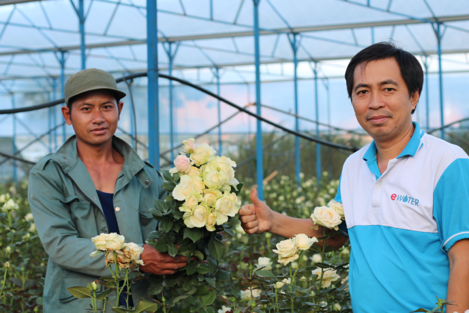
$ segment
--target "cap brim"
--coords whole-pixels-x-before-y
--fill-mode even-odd
[[[89,88],[72,95],[65,101],[66,105],[68,105],[69,100],[74,97],[87,92],[97,90],[107,90],[111,91],[116,95],[118,99],[116,100],[119,100],[125,97],[126,95],[127,94],[117,89],[106,87],[108,86],[94,86],[90,88]]]

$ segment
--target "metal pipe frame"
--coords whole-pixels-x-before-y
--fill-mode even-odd
[[[159,128],[159,96],[158,73],[158,48],[157,19],[157,0],[147,0],[147,35],[148,85],[148,132],[149,162],[159,169],[160,165]]]
[[[314,62],[315,65],[313,69],[314,79],[315,101],[315,105],[316,119],[318,122],[320,121],[319,114],[319,108],[318,87],[318,80],[317,69],[318,65],[317,62]],[[321,184],[322,171],[321,158],[321,145],[318,143],[316,143],[316,163],[317,183],[319,188]],[[319,123],[316,123],[316,136],[320,138]]]
[[[256,93],[256,113],[258,116],[262,116],[261,111],[261,89],[260,66],[260,45],[259,22],[259,6],[260,0],[253,0],[254,35],[255,57],[255,67],[256,71],[255,75],[256,81],[255,85]],[[256,121],[256,169],[258,192],[258,196],[260,200],[264,200],[264,189],[263,182],[264,178],[263,167],[263,141],[262,126],[261,122],[258,118]]]

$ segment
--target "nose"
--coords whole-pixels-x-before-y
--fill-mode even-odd
[[[104,122],[104,117],[102,112],[99,108],[94,110],[93,109],[92,122],[96,124],[100,124]]]
[[[374,110],[379,109],[385,106],[385,102],[381,93],[377,92],[371,92],[369,106],[368,104],[369,109],[370,109]]]

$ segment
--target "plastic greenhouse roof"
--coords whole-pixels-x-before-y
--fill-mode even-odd
[[[422,64],[427,57],[430,72],[439,70],[436,60],[437,47],[436,22],[441,23],[443,66],[445,72],[469,72],[469,5],[466,0],[356,0],[352,1],[330,0],[261,0],[259,5],[260,43],[263,81],[291,79],[293,54],[289,36],[295,32],[300,43],[298,54],[300,78],[312,77],[312,69],[318,61],[320,77],[338,77],[343,75],[348,59],[363,48],[375,42],[393,39],[398,46],[421,56]],[[223,68],[222,83],[242,83],[254,80],[253,0],[158,0],[159,69],[167,72],[169,59],[165,50],[170,42],[173,50],[178,49],[173,61],[174,75],[199,82],[213,83],[213,76],[209,68]],[[64,51],[66,60],[65,76],[81,70],[79,20],[76,11],[79,0],[26,1],[0,0],[0,92],[8,92],[42,90],[49,88],[43,81],[61,74],[59,59]],[[146,0],[84,0],[86,23],[85,21],[86,66],[99,68],[118,74],[147,70],[146,23]]]

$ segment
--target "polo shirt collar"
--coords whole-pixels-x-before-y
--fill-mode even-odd
[[[425,132],[421,130],[419,125],[417,122],[413,122],[414,128],[415,126],[414,132],[411,138],[402,152],[398,155],[397,159],[406,156],[410,156],[414,157],[416,153],[423,144],[421,144],[421,139]],[[372,173],[376,175],[378,179],[381,175],[377,163],[377,157],[376,159],[377,150],[375,142],[373,140],[364,155],[363,159],[367,164]]]

